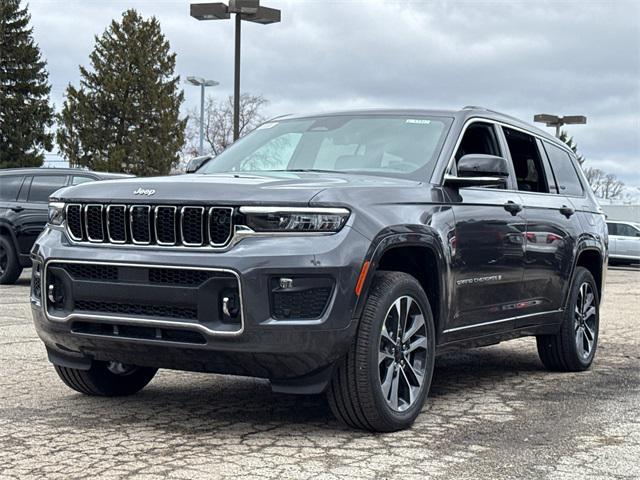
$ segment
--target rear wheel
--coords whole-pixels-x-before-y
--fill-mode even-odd
[[[21,274],[23,269],[20,265],[17,253],[11,240],[5,236],[0,236],[0,284],[14,284]]]
[[[415,278],[407,274],[399,272],[378,272],[375,277],[360,322],[357,335],[349,352],[338,367],[327,393],[331,408],[337,418],[351,427],[384,432],[400,430],[409,427],[415,420],[422,408],[430,387],[434,364],[435,340],[433,319],[427,296]]]
[[[136,393],[146,386],[156,374],[157,368],[131,366],[117,362],[102,362],[94,361],[89,370],[82,370],[54,365],[56,372],[65,384],[72,389],[84,394],[94,396],[124,396]]]
[[[539,355],[542,362],[547,369],[557,371],[582,371],[588,369],[593,361],[597,349],[599,326],[599,299],[595,280],[589,271],[583,267],[577,267],[571,289],[567,308],[564,313],[564,319],[559,333],[552,335],[541,335],[537,337],[537,346]]]

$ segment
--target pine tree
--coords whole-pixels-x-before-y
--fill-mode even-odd
[[[32,36],[32,30],[29,26],[30,16],[26,8],[20,8],[20,0],[0,0],[0,168],[36,166],[41,166],[44,159],[43,150],[51,150],[53,135],[47,132],[53,121],[53,112],[49,104],[50,87],[45,62],[42,58],[39,49]]]
[[[170,46],[161,31],[159,22],[155,17],[145,20],[134,9],[123,12],[121,23],[114,20],[101,36],[96,38],[96,45],[90,56],[91,69],[80,66],[81,79],[79,88],[69,85],[62,111],[58,118],[60,127],[57,133],[57,142],[61,152],[72,165],[86,167],[98,171],[120,171],[142,176],[167,174],[179,160],[178,153],[183,144],[186,121],[179,118],[179,108],[184,99],[183,92],[178,90],[179,76],[174,75],[176,54],[170,52]]]
[[[565,143],[576,155],[576,157],[580,165],[583,165],[585,161],[585,158],[577,152],[577,145],[571,136],[565,130],[561,130],[559,137],[559,140]]]

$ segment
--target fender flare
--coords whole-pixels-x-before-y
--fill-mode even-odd
[[[594,251],[601,257],[601,276],[599,288],[599,296],[598,301],[601,302],[603,296],[607,262],[608,257],[606,249],[603,249],[601,245],[597,240],[590,238],[583,238],[578,240],[575,254],[573,259],[571,271],[568,280],[568,286],[565,293],[565,297],[563,303],[563,310],[567,308],[571,290],[570,286],[573,284],[575,274],[578,264],[578,260],[581,254],[587,251]]]
[[[378,270],[380,261],[387,252],[395,248],[406,247],[416,247],[427,248],[433,255],[436,261],[437,269],[438,289],[440,300],[439,305],[431,305],[432,309],[438,308],[438,318],[444,319],[448,308],[449,288],[447,280],[450,260],[448,255],[443,247],[442,242],[436,230],[428,226],[422,225],[396,225],[384,229],[378,233],[371,243],[364,260],[369,262],[369,267],[359,296],[354,311],[353,318],[358,322],[369,294],[373,278]]]

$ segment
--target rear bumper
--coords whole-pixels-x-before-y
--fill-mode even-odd
[[[316,376],[329,368],[347,351],[357,327],[353,317],[356,298],[353,291],[369,243],[362,235],[347,227],[337,234],[329,236],[248,239],[225,253],[177,252],[148,249],[112,249],[102,246],[85,246],[71,245],[62,231],[48,230],[40,237],[33,252],[34,266],[46,275],[47,267],[61,261],[80,261],[92,264],[123,264],[135,266],[172,267],[187,269],[217,269],[234,273],[241,287],[242,313],[242,328],[226,332],[196,319],[175,321],[141,316],[121,318],[104,315],[86,315],[81,312],[60,316],[45,310],[47,304],[45,284],[39,298],[32,298],[32,309],[36,330],[46,345],[53,363],[75,364],[80,368],[89,360],[110,360],[144,366],[253,376],[272,379],[277,382]],[[311,319],[273,318],[270,294],[274,278],[284,277],[303,278],[319,276],[333,279],[333,289],[326,308],[320,317]],[[136,334],[129,337],[128,327],[138,327],[198,333],[198,344],[183,336],[158,334],[156,338]],[[128,294],[126,289],[97,284],[97,290],[104,299],[113,291],[114,301]],[[112,325],[126,326],[123,336],[113,336]],[[166,290],[168,296],[181,294]],[[129,295],[139,295],[133,288]]]

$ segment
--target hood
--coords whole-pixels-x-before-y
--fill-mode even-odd
[[[306,205],[317,195],[328,189],[341,189],[386,187],[405,188],[420,185],[420,182],[386,177],[336,173],[304,172],[273,172],[259,175],[237,174],[192,174],[172,176],[115,180],[87,183],[65,188],[56,192],[55,197],[67,201],[111,203],[131,203],[152,204],[167,203],[174,204],[209,203],[237,205],[241,204],[293,204]]]

